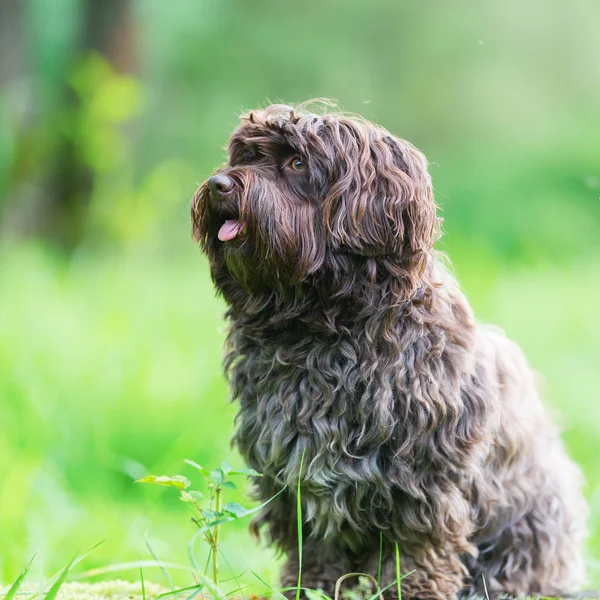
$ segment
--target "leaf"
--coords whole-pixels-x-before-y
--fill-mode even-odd
[[[221,485],[221,487],[225,489],[235,490],[238,488],[237,487],[233,482],[229,481],[224,481]]]
[[[227,461],[223,461],[221,464],[221,469],[224,475],[225,476],[226,476],[231,472],[233,468]]]
[[[189,503],[193,503],[194,501],[192,496],[184,490],[181,490],[179,499],[184,502]]]
[[[199,504],[197,503],[202,503],[204,497],[202,493],[198,491],[192,490],[189,491],[181,490],[180,499],[185,502]]]
[[[249,511],[240,504],[236,502],[231,502],[233,503],[228,503],[223,506],[222,509],[224,512],[232,514],[237,518],[245,516]]]
[[[209,471],[194,461],[185,458],[184,462],[190,466],[201,472],[204,476],[208,476],[210,475]]]
[[[215,519],[220,518],[225,516],[222,512],[218,512],[208,509],[202,509],[201,511],[203,516],[208,520],[209,519]]]
[[[196,539],[208,530],[222,523],[235,520],[234,517],[229,516],[208,523],[196,531],[188,543],[188,554],[191,560],[194,559],[194,554],[193,550]],[[244,516],[250,515],[259,511],[272,501],[275,498],[284,492],[288,488],[285,486],[273,496],[255,508],[248,510]]]
[[[191,482],[185,477],[180,475],[170,476],[162,476],[148,475],[138,480],[134,483],[142,483],[155,484],[167,487],[174,487],[178,489],[185,489],[190,486]]]
[[[223,515],[223,513],[217,513],[204,509],[203,513],[212,513],[213,517],[216,517],[216,520],[211,521],[202,527],[195,533],[190,542],[192,544],[197,536],[206,531],[222,523],[232,521],[239,517],[234,517]],[[287,485],[276,494],[258,506],[252,509],[242,509],[246,512],[241,516],[245,517],[258,512],[279,495],[287,488]],[[238,503],[229,503],[233,505]]]
[[[30,568],[37,553],[37,551],[32,557],[10,588],[6,593],[3,600],[12,600],[20,588],[26,575]]]
[[[222,483],[224,480],[225,476],[221,468],[218,468],[211,471],[210,476],[213,481],[218,485]]]
[[[249,469],[231,470],[230,470],[228,474],[231,475],[242,475],[253,476],[262,477],[263,475],[253,469],[247,468]]]
[[[205,525],[199,528],[191,539],[190,543],[194,542],[196,537],[209,530],[223,523],[232,521],[237,518],[232,516],[221,515],[221,516],[212,521],[209,522]]]

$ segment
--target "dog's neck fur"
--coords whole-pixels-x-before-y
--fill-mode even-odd
[[[423,273],[418,276],[410,275],[396,266],[395,261],[385,258],[355,257],[351,268],[342,274],[332,267],[302,282],[260,292],[248,292],[234,284],[232,293],[227,287],[222,290],[230,306],[227,316],[229,320],[247,327],[266,330],[270,336],[277,330],[291,331],[297,328],[304,333],[337,335],[354,331],[365,331],[369,342],[386,337],[386,330],[395,325],[407,309],[417,307],[431,308],[433,297],[446,273],[432,251]]]

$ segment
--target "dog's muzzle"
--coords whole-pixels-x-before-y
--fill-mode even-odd
[[[235,184],[232,178],[224,174],[218,174],[210,177],[207,182],[210,195],[210,201],[213,206],[224,218],[217,235],[218,239],[223,242],[234,240],[245,228],[245,222],[239,218],[239,208],[236,201],[233,197],[233,193]]]

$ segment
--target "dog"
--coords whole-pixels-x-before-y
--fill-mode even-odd
[[[408,599],[447,600],[474,595],[556,595],[578,589],[585,577],[581,551],[586,511],[580,472],[567,455],[556,428],[539,398],[535,378],[519,348],[498,329],[477,323],[444,258],[433,249],[441,231],[426,158],[412,144],[357,116],[278,104],[244,114],[229,143],[229,161],[197,189],[192,202],[192,233],[209,260],[213,283],[228,305],[225,368],[233,400],[240,404],[233,441],[249,465],[264,476],[253,479],[258,500],[269,501],[251,527],[256,534],[266,524],[268,540],[288,557],[280,579],[284,587],[297,586],[299,561],[296,509],[299,483],[302,513],[302,587],[322,591],[332,597],[337,580],[346,573],[364,573],[378,578],[387,598],[397,598],[396,550],[401,560],[401,595]]]

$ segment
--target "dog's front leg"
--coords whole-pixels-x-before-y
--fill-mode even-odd
[[[431,547],[420,550],[414,557],[402,553],[401,561],[401,591],[403,600],[455,600],[465,585],[466,570],[456,553],[449,548],[436,548]],[[397,574],[397,568],[395,550],[391,550],[384,555],[381,566],[381,578],[380,587],[385,588],[384,597],[389,600],[394,600],[398,599]],[[379,570],[379,553],[370,560],[363,570],[375,577]]]
[[[307,598],[305,590],[322,590],[328,597],[333,598],[337,580],[342,576],[352,571],[353,566],[348,557],[333,544],[314,540],[306,540],[303,544],[302,569],[301,576],[302,598]],[[295,589],[283,593],[289,598],[295,598],[299,569],[299,558],[297,549],[288,553],[286,562],[281,573],[281,585],[283,589],[291,588]]]

